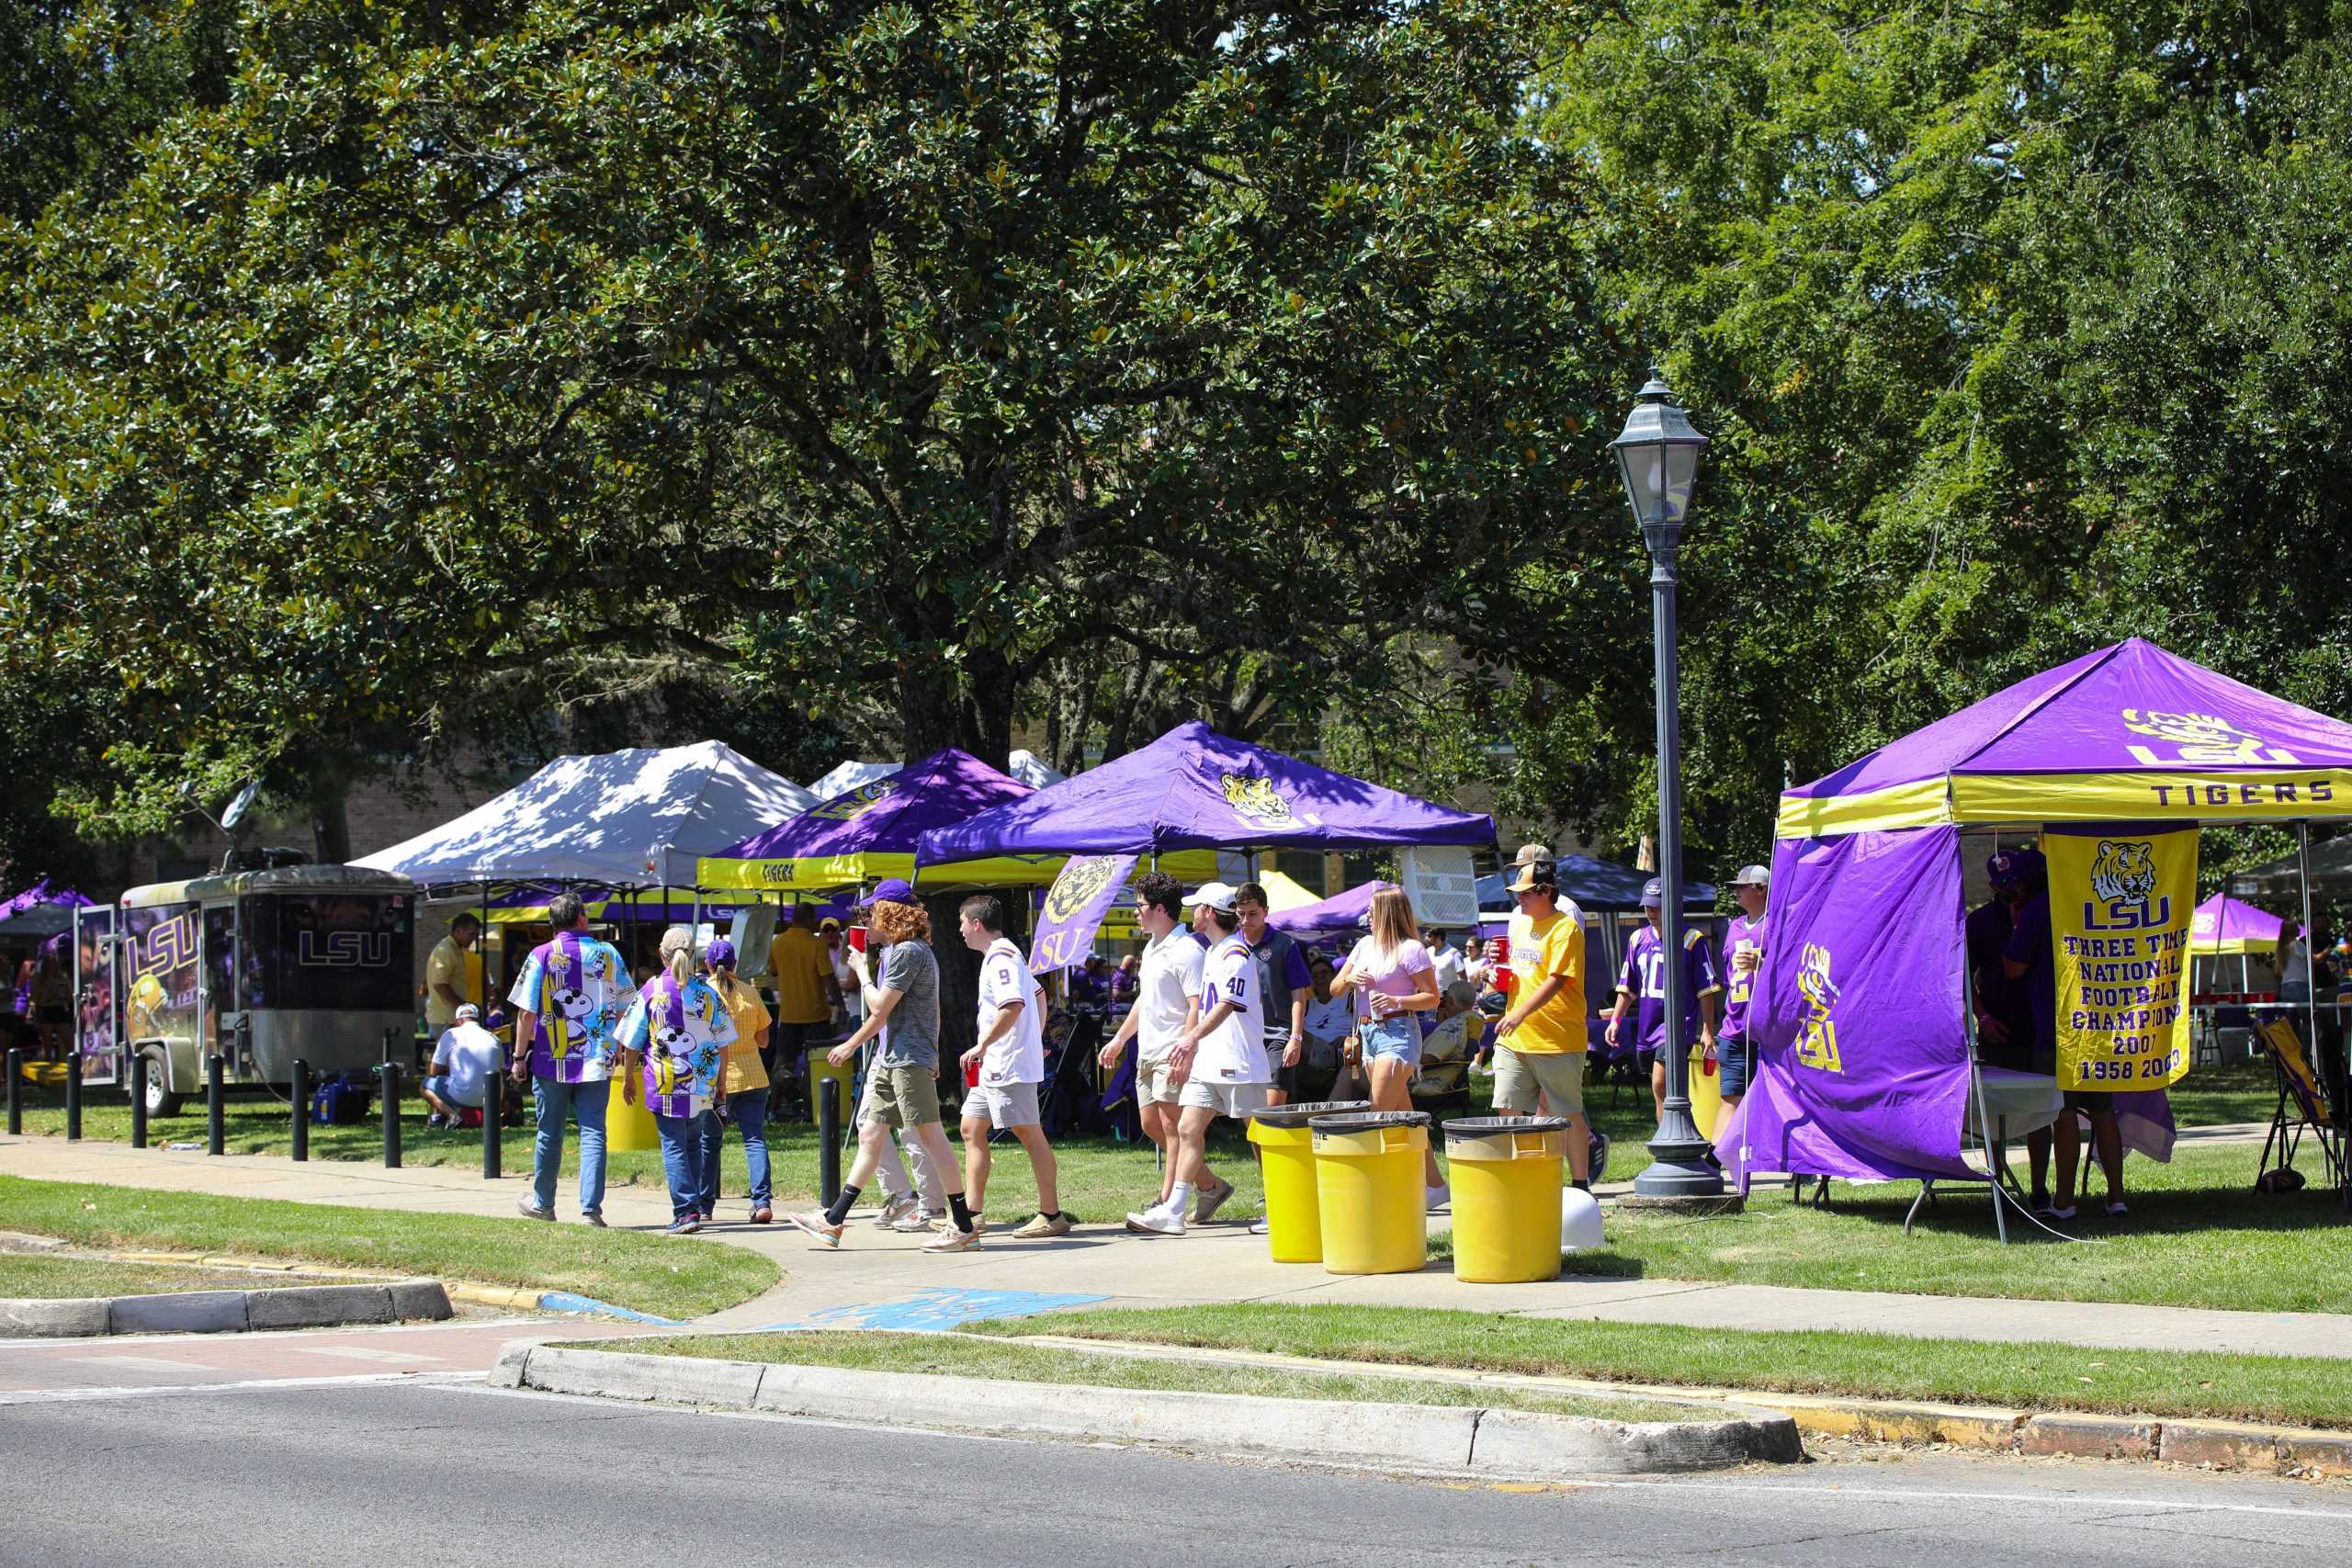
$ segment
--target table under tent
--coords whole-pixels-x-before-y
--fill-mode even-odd
[[[2128,1148],[2168,1159],[2171,1127],[2165,1089],[2189,1070],[2187,986],[2199,828],[2255,822],[2291,825],[2307,843],[2310,824],[2352,818],[2352,726],[2273,697],[2135,637],[2025,680],[1783,796],[1773,860],[1769,944],[1750,1017],[1759,1061],[1748,1095],[1718,1134],[1717,1152],[1742,1184],[1759,1172],[1866,1179],[1986,1180],[2006,1241],[2007,1142],[2067,1114],[2064,1095],[2110,1094]],[[1991,850],[2034,835],[2048,862],[2055,1055],[2049,1072],[2018,1072],[1984,1064],[1964,942],[1963,862]],[[2312,1109],[2340,1123],[2343,1107],[2301,1107],[2282,1090],[2277,1122],[2301,1122]],[[2340,1183],[2334,1124],[2305,1128],[2319,1137]],[[2305,1047],[2318,1034],[2315,1010],[2301,1020]]]

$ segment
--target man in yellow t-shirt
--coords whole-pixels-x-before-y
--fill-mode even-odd
[[[1516,896],[1524,927],[1515,921],[1510,961],[1516,978],[1513,1006],[1498,1022],[1494,1105],[1497,1115],[1524,1115],[1535,1111],[1540,1097],[1553,1114],[1567,1120],[1567,1155],[1574,1186],[1589,1191],[1590,1141],[1582,1092],[1588,1039],[1584,933],[1581,909],[1558,897],[1555,862],[1522,863],[1509,889]]]
[[[458,914],[447,935],[430,951],[426,967],[426,1020],[436,1035],[453,1026],[458,1008],[469,1002],[482,1007],[481,958],[475,950],[481,933],[481,921],[474,913]]]
[[[803,1059],[808,1046],[829,1028],[841,994],[831,954],[817,929],[815,905],[797,904],[790,923],[775,935],[770,948],[770,977],[776,999],[771,1050],[765,1058],[779,1095],[797,1094],[801,1078]]]
[[[695,1134],[701,1140],[707,1169],[714,1173],[710,1185],[714,1190],[726,1122],[732,1122],[741,1133],[744,1147],[752,1208],[751,1223],[763,1225],[773,1221],[770,1159],[765,1136],[770,1080],[760,1057],[770,1034],[771,1015],[754,987],[736,974],[737,956],[733,942],[721,936],[709,943],[703,954],[704,967],[734,1023],[735,1042],[725,1048],[723,1058],[724,1110],[703,1119]]]

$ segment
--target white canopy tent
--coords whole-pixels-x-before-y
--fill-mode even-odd
[[[826,801],[900,771],[904,763],[844,761],[826,774],[807,785],[808,792],[820,801]],[[1063,782],[1067,775],[1050,767],[1030,750],[1017,749],[1010,753],[1005,773],[1035,789]]]
[[[423,886],[515,881],[586,882],[606,886],[695,886],[697,860],[810,808],[818,797],[718,741],[706,741],[688,746],[560,757],[514,788],[448,823],[355,861],[357,865],[404,874]]]

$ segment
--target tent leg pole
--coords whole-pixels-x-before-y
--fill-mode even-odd
[[[2002,1181],[2007,1173],[2005,1156],[2000,1166],[1995,1164],[1995,1142],[1984,1091],[1973,987],[1973,975],[1962,965],[1964,1030],[1972,1093],[1975,1101],[1977,1132],[1981,1147],[1984,1153],[1994,1215],[2000,1245],[2008,1245]],[[1999,1142],[2005,1152],[2006,1135]]]

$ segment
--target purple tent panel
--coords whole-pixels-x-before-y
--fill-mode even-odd
[[[1957,829],[1946,827],[1778,842],[1774,859],[1771,960],[1759,974],[1750,1022],[1758,1049],[1758,1077],[1734,1122],[1718,1138],[1729,1167],[1746,1144],[1749,1168],[1870,1179],[1975,1176],[1961,1158],[1960,1141],[1970,1077],[1964,1021],[1962,912]]]
[[[1836,773],[1786,793],[1798,797],[1838,797],[1960,773],[1988,774],[2122,773],[2155,766],[2352,768],[2352,727],[2257,690],[2134,637],[2026,679],[1871,752]]]
[[[0,905],[0,919],[9,919],[44,906],[61,907],[68,909],[90,906],[93,902],[74,889],[52,887],[50,879],[43,877]]]
[[[818,859],[867,854],[912,853],[925,832],[1031,796],[1032,788],[958,749],[947,748],[705,858],[746,861]]]
[[[2271,946],[2279,942],[2285,923],[2282,918],[2219,893],[2197,907],[2193,914],[2192,942],[2195,949],[2210,949],[2222,943],[2248,943]]]
[[[1030,795],[923,834],[917,859],[923,866],[1007,854],[1162,853],[1172,851],[1251,848],[1323,850],[1403,845],[1483,847],[1494,842],[1492,818],[1442,807],[1218,734],[1195,720],[1179,726],[1147,746]]]
[[[1396,886],[1394,883],[1374,879],[1322,900],[1269,915],[1267,923],[1294,936],[1310,941],[1347,932],[1369,930],[1369,907],[1374,893]]]

